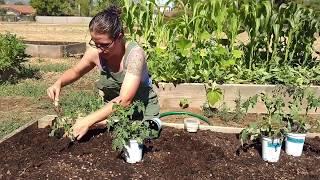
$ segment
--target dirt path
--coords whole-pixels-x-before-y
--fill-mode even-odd
[[[88,30],[88,26],[86,24],[80,25],[66,25],[50,24],[28,23],[8,23],[0,22],[0,33],[3,33],[7,31],[11,33],[14,33],[23,38],[26,40],[30,40],[41,41],[39,40],[48,41],[67,41],[74,42],[72,41],[81,42],[88,42],[90,39],[90,35]]]

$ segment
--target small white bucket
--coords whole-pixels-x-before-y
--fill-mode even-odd
[[[286,137],[285,148],[286,153],[289,155],[296,156],[296,157],[301,156],[302,153],[305,140],[306,134],[302,134],[288,133]]]
[[[273,139],[266,137],[262,137],[262,157],[264,161],[273,162],[277,162],[279,160],[281,149],[282,142],[281,139],[275,138],[277,139]]]
[[[197,132],[198,128],[199,128],[199,124],[200,124],[199,120],[195,118],[185,118],[184,121],[184,128],[189,132]]]
[[[136,163],[141,161],[142,160],[143,146],[144,145],[140,144],[135,140],[130,140],[126,146],[125,144],[124,151],[124,155],[126,162],[131,163]]]

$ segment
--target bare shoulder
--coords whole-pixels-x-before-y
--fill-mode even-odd
[[[143,48],[139,46],[134,46],[136,47],[133,47],[130,53],[131,54],[140,55],[145,56],[145,52]]]
[[[98,50],[90,47],[90,48],[87,49],[83,57],[82,56],[82,61],[86,61],[88,63],[98,65],[99,63],[99,54]]]

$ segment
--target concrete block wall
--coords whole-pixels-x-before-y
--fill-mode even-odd
[[[93,17],[84,17],[66,16],[35,16],[36,22],[43,24],[89,24],[89,23],[92,18]]]
[[[82,42],[82,43],[77,42],[73,43],[67,43],[59,45],[41,44],[41,42],[34,43],[30,42],[26,42],[26,48],[25,52],[33,57],[52,58],[58,58],[67,57],[75,55],[84,54],[84,53],[86,49],[86,43]]]

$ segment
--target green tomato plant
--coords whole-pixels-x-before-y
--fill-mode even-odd
[[[283,99],[280,94],[274,92],[270,98],[270,96],[263,93],[254,96],[254,102],[256,98],[256,97],[261,99],[267,110],[267,114],[263,117],[262,121],[255,123],[250,124],[247,128],[243,129],[240,134],[240,140],[242,145],[249,140],[254,140],[263,137],[263,136],[268,137],[274,139],[274,138],[278,138],[282,139],[287,131],[285,124],[283,120],[284,116],[284,110],[285,104]]]
[[[289,101],[289,103],[290,113],[288,114],[287,115],[285,119],[287,124],[288,130],[288,132],[299,133],[306,133],[311,129],[311,125],[307,121],[310,110],[312,110],[317,111],[317,110],[320,106],[320,97],[316,97],[314,92],[312,91],[307,87],[306,88],[300,87],[290,87],[288,90],[291,101]],[[305,105],[302,103],[306,101]],[[301,112],[305,112],[304,114]]]
[[[114,104],[113,109],[114,111],[110,117],[107,126],[109,131],[111,131],[113,139],[112,144],[112,148],[115,150],[123,150],[124,146],[131,140],[136,140],[142,144],[145,139],[155,137],[158,135],[158,131],[153,130],[149,128],[149,123],[145,121],[133,119],[135,112],[142,113],[144,112],[145,108],[143,103],[139,101],[135,101],[133,104],[127,107],[124,107],[119,104]]]

